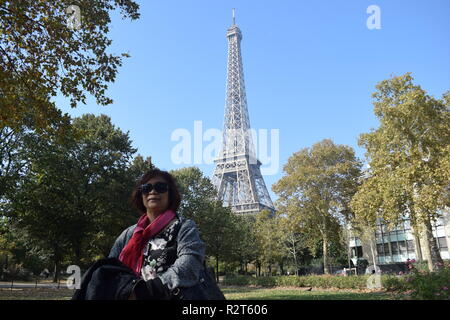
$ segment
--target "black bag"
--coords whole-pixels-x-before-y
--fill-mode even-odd
[[[116,258],[105,258],[96,261],[86,272],[83,277],[81,283],[80,288],[75,291],[71,300],[128,300],[133,291],[136,299],[137,300],[169,300],[173,298],[170,291],[157,276],[155,279],[145,281],[136,275],[131,269]]]
[[[133,271],[116,258],[105,258],[97,261],[88,269],[82,278],[80,288],[75,291],[71,300],[127,300],[129,297],[134,285],[139,278],[135,275]]]
[[[206,267],[204,263],[204,266],[200,272],[199,283],[191,287],[183,288],[176,288],[172,293],[175,299],[184,300],[226,300],[225,297],[218,286],[213,276],[210,271]]]

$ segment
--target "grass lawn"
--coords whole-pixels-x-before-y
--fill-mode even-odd
[[[312,289],[312,291],[306,291],[302,288],[297,288],[293,287],[285,288],[278,287],[272,288],[265,288],[245,286],[223,286],[222,290],[228,300],[311,300],[384,300],[395,299],[394,295],[381,291],[367,291],[349,290],[341,289],[337,290],[327,289]]]
[[[73,290],[65,288],[55,289],[43,289],[40,288],[36,289],[12,289],[14,290],[6,289],[0,289],[0,300],[70,300],[73,294]]]
[[[221,286],[222,290],[228,300],[378,300],[395,299],[394,295],[380,291],[368,292],[369,291],[346,290],[316,289],[312,289],[312,291],[305,291],[304,289],[291,287],[287,288],[265,288],[245,286]],[[60,289],[14,289],[16,290],[4,289],[0,289],[0,300],[70,300],[73,294],[73,290],[62,288]]]

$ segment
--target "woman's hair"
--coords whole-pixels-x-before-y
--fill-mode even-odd
[[[146,208],[143,203],[142,198],[142,192],[140,188],[143,184],[147,183],[151,179],[157,177],[162,177],[166,181],[168,185],[169,199],[169,204],[168,208],[176,212],[180,205],[181,200],[181,196],[177,187],[175,178],[171,174],[166,171],[160,170],[156,168],[145,173],[139,180],[135,186],[132,193],[131,201],[134,206],[140,213],[146,213]]]

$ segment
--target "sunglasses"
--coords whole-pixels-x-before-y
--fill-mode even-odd
[[[164,182],[156,182],[156,183],[152,185],[151,183],[144,184],[140,186],[140,189],[143,194],[147,194],[154,190],[159,193],[164,193],[168,191],[168,184]]]

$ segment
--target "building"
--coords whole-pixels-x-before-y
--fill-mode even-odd
[[[401,221],[395,229],[388,230],[387,226],[380,221],[378,221],[376,229],[372,239],[368,239],[362,240],[357,237],[350,236],[349,243],[351,257],[365,258],[372,265],[375,255],[375,262],[380,266],[405,262],[409,259],[413,259],[418,260],[421,256],[425,259],[426,256],[424,250],[426,240],[420,237],[415,237],[410,221],[407,217]],[[450,239],[450,212],[446,211],[433,225],[433,235],[439,248],[442,259],[450,259],[449,249]]]

